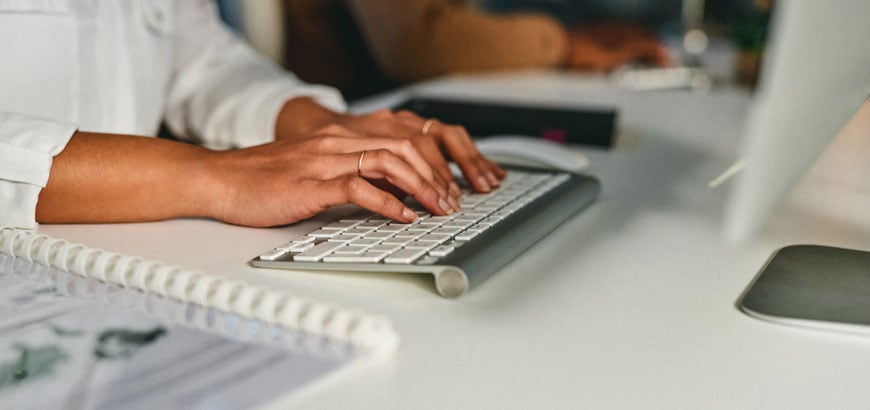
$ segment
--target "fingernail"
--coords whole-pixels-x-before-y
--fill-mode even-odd
[[[439,206],[443,212],[448,213],[452,213],[452,209],[445,199],[441,198],[439,198]]]
[[[478,186],[479,185],[480,186],[482,190],[487,192],[491,190],[491,188],[485,177],[481,175],[477,177]]]
[[[500,183],[497,177],[496,177],[491,171],[486,173],[486,176],[492,186],[497,187],[501,184]]]
[[[458,202],[455,198],[451,197],[449,197],[447,198],[448,202],[454,211],[459,211],[461,208],[460,204]]]
[[[461,191],[459,187],[456,183],[456,182],[451,181],[449,185],[449,191],[451,195],[455,198],[461,196]]]
[[[409,208],[405,208],[402,213],[403,218],[407,219],[405,220],[413,221],[417,219],[417,214]]]

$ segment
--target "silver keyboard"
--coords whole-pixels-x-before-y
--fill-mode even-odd
[[[572,215],[594,201],[600,189],[598,181],[588,176],[562,173],[543,173],[512,170],[499,189],[487,194],[470,193],[466,188],[460,200],[461,210],[451,215],[439,216],[430,214],[412,199],[407,202],[417,213],[419,219],[409,224],[398,223],[374,213],[360,213],[331,222],[305,235],[263,253],[250,262],[256,267],[310,270],[429,273],[435,276],[436,290],[445,297],[457,297],[496,271]]]

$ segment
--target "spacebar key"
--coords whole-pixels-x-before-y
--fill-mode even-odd
[[[345,242],[323,242],[293,257],[293,261],[308,262],[314,262],[318,261],[338,248],[345,246]]]

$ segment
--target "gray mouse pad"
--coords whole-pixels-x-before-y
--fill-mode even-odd
[[[744,294],[738,304],[745,313],[763,320],[795,325],[870,334],[870,252],[864,251],[812,245],[796,245],[780,249],[774,254]]]

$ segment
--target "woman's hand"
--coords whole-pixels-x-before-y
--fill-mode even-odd
[[[453,198],[460,196],[459,188],[447,164],[446,155],[457,163],[467,181],[479,192],[488,192],[497,187],[506,174],[502,168],[481,155],[468,133],[463,127],[441,123],[436,120],[427,120],[407,111],[393,113],[387,110],[382,110],[366,115],[351,115],[334,113],[305,98],[298,98],[287,103],[279,116],[276,138],[280,140],[297,138],[310,132],[310,128],[324,124],[337,124],[361,135],[410,141],[434,172],[433,185],[444,185]]]
[[[443,215],[457,211],[459,190],[442,154],[442,149],[455,159],[476,190],[486,192],[497,186],[505,171],[481,156],[464,129],[423,119],[407,112],[394,114],[384,110],[361,117],[334,113],[303,97],[287,102],[276,123],[276,141],[258,146],[229,151],[214,151],[173,141],[133,136],[77,132],[52,164],[49,180],[37,203],[37,219],[41,222],[138,222],[183,217],[209,217],[235,224],[260,227],[290,224],[313,216],[333,206],[352,203],[401,222],[412,222],[417,215],[392,193],[410,195],[435,215]]]
[[[333,206],[352,203],[400,222],[412,222],[417,215],[395,196],[387,191],[395,188],[414,197],[419,203],[436,215],[445,215],[459,209],[458,203],[448,192],[448,186],[441,181],[417,147],[408,139],[379,137],[360,135],[338,125],[331,125],[312,133],[245,149],[211,153],[208,167],[215,183],[213,217],[226,222],[249,226],[270,226],[287,224],[311,217]]]
[[[671,58],[666,48],[661,44],[646,30],[636,25],[624,24],[602,23],[580,29],[570,34],[571,47],[568,64],[569,68],[577,70],[610,72],[624,65],[638,62],[658,66],[671,66]]]
[[[48,185],[41,191],[37,207],[37,220],[46,223],[90,223],[151,221],[182,217],[209,217],[235,224],[260,227],[288,224],[314,216],[332,206],[352,203],[401,222],[412,222],[417,215],[391,192],[410,194],[424,207],[436,215],[444,215],[460,209],[457,201],[449,195],[447,185],[435,183],[435,173],[411,141],[405,139],[376,137],[357,134],[335,124],[295,138],[232,151],[214,151],[183,143],[156,138],[77,132],[63,151],[53,159]]]

